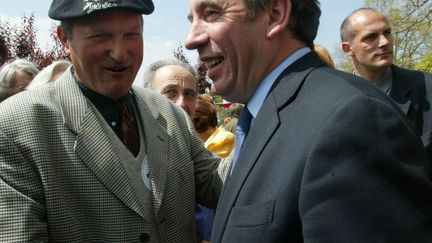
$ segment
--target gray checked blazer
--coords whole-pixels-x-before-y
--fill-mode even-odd
[[[0,242],[138,242],[146,239],[149,234],[149,212],[146,212],[139,202],[121,161],[88,100],[83,95],[73,78],[70,69],[54,84],[35,90],[23,92],[0,104]],[[212,154],[204,148],[200,139],[196,137],[192,124],[183,111],[161,96],[151,91],[133,87],[132,91],[135,95],[139,112],[144,125],[153,199],[153,204],[155,219],[159,226],[161,242],[193,242],[195,237],[194,220],[194,205],[196,201],[211,207],[215,207],[222,184],[220,174],[225,173],[218,166],[220,161],[213,158]]]

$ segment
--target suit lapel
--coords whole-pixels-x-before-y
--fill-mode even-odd
[[[395,101],[399,108],[407,115],[411,104],[411,99],[409,99],[409,96],[412,92],[413,91],[408,78],[404,77],[403,74],[396,66],[392,65],[392,71],[393,81],[391,90],[390,94],[391,98]]]
[[[316,56],[314,53],[309,53],[294,63],[289,67],[283,71],[276,81],[274,87],[264,102],[250,129],[247,137],[244,143],[242,151],[239,155],[238,160],[230,178],[227,180],[218,205],[218,209],[216,212],[217,223],[214,228],[215,235],[222,236],[225,227],[230,213],[237,197],[241,190],[242,186],[250,173],[269,140],[276,131],[280,124],[279,109],[284,106],[288,105],[295,99],[296,95],[301,88],[306,76],[317,66],[324,65]],[[217,239],[219,242],[221,239]]]
[[[152,178],[151,183],[154,202],[153,204],[156,214],[158,213],[161,205],[165,189],[168,163],[168,139],[169,137],[165,129],[162,128],[158,122],[160,115],[158,111],[153,108],[154,106],[148,104],[148,98],[146,94],[133,89],[133,92],[137,94],[136,98],[140,113],[143,120],[146,142],[147,144],[151,140],[151,146],[146,145],[149,164],[149,170]]]
[[[148,218],[135,195],[127,174],[118,155],[115,152],[106,133],[101,126],[99,121],[87,100],[78,87],[69,71],[67,77],[55,83],[58,94],[60,107],[64,122],[66,127],[76,134],[76,139],[74,145],[75,152],[100,181],[103,184],[127,206],[132,209],[144,218]]]

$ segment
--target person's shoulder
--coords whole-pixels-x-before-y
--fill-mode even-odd
[[[183,112],[181,108],[174,104],[165,97],[158,93],[150,89],[141,87],[134,86],[133,91],[137,97],[138,102],[143,102],[147,108],[152,112],[155,116],[156,114],[164,116],[184,116]]]
[[[432,78],[432,74],[424,71],[411,69],[406,68],[397,66],[398,65],[392,65],[392,69],[393,73],[399,73],[408,76],[421,76],[426,78],[430,80]]]
[[[319,82],[321,82],[329,88],[327,89],[333,89],[338,88],[338,90],[343,89],[350,90],[361,90],[362,92],[370,90],[373,86],[369,84],[366,80],[360,77],[354,75],[350,73],[339,70],[333,68],[325,67],[321,67],[316,69],[311,73],[310,78],[315,79]]]
[[[405,85],[406,87],[410,87],[414,90],[417,90],[417,92],[422,92],[426,87],[427,93],[432,92],[432,74],[423,71],[410,69],[405,68],[394,65],[392,65],[392,69],[393,81],[397,83],[401,83]]]
[[[53,91],[53,87],[51,86],[45,86],[47,87],[42,87],[32,90],[28,90],[15,94],[0,104],[4,107],[13,106],[19,106],[23,108],[27,107],[32,104],[36,104],[43,103],[51,99],[54,92]]]
[[[9,114],[17,113],[22,114],[34,114],[35,111],[38,114],[58,109],[58,104],[61,98],[60,96],[64,96],[73,97],[73,99],[77,99],[76,94],[79,90],[78,86],[72,76],[70,72],[67,76],[63,75],[57,80],[53,83],[48,84],[21,92],[14,95],[5,101],[0,104],[3,110]]]
[[[24,91],[14,95],[0,104],[0,130],[13,132],[26,130],[30,131],[37,123],[41,124],[42,121],[47,124],[53,122],[53,118],[58,116],[58,105],[55,97],[55,93],[52,87],[40,88]]]
[[[137,98],[142,100],[148,105],[153,107],[154,106],[159,106],[157,107],[164,106],[170,106],[172,105],[170,101],[165,97],[155,91],[152,90],[148,88],[145,88],[137,86],[133,86],[133,92],[136,94]]]
[[[331,99],[335,103],[353,98],[354,97],[363,97],[368,99],[379,100],[391,106],[393,106],[391,99],[385,94],[364,79],[347,72],[325,67],[316,68],[308,77],[313,80],[313,90],[315,90],[314,95]]]

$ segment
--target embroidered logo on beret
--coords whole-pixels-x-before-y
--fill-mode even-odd
[[[117,0],[107,0],[109,1],[103,0],[83,0],[84,5],[83,10],[84,11],[88,14],[92,13],[94,11],[98,10],[102,10],[114,7],[118,6],[117,5]]]

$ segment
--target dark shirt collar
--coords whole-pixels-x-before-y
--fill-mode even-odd
[[[121,114],[119,110],[119,103],[124,103],[127,107],[132,116],[135,117],[135,113],[133,108],[134,101],[133,96],[130,90],[126,95],[122,97],[117,100],[112,99],[97,93],[88,88],[77,79],[72,68],[72,73],[75,80],[83,94],[87,97],[96,108],[101,114],[107,122],[112,129],[114,130],[117,135],[121,135]]]
[[[382,77],[374,82],[373,83],[376,87],[388,95],[390,94],[391,89],[393,81],[393,77],[391,67],[388,67]]]

